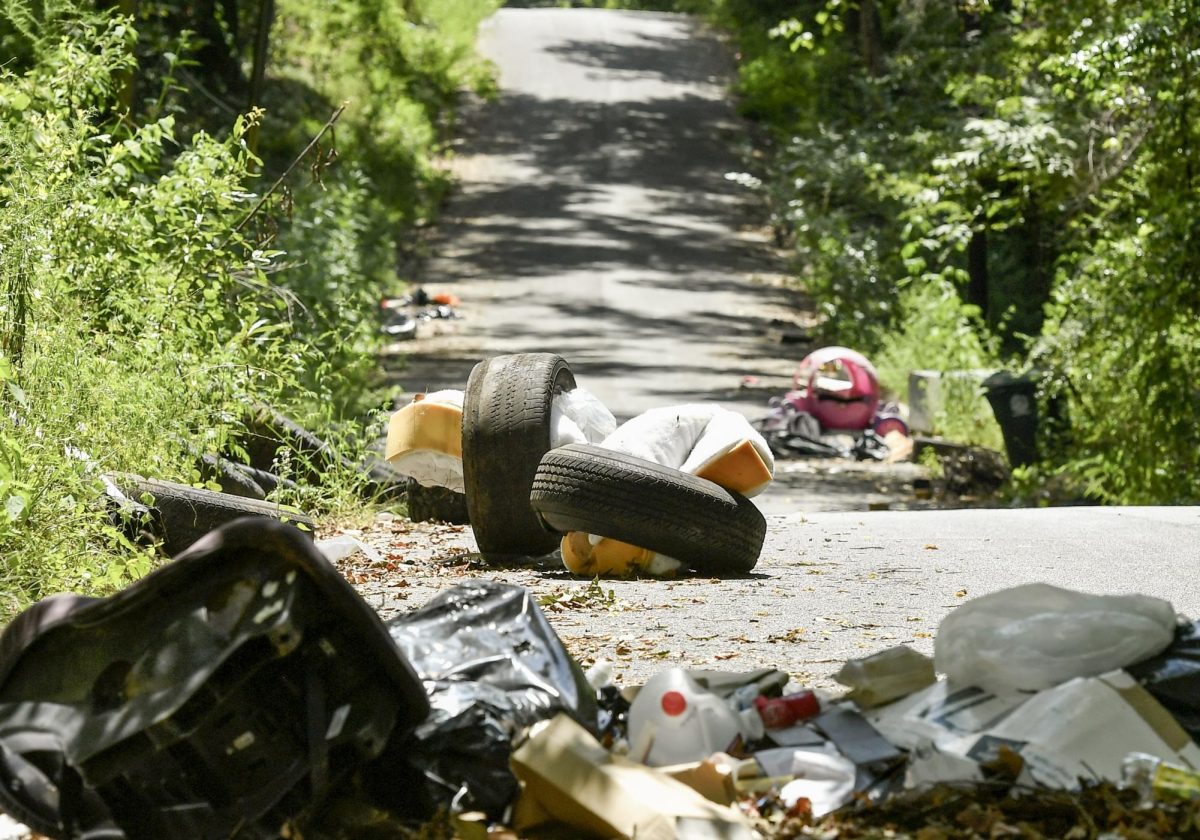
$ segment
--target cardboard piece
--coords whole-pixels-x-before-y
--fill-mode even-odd
[[[1119,781],[1123,759],[1129,752],[1143,752],[1184,767],[1200,769],[1200,749],[1161,705],[1126,672],[1119,670],[1097,677],[1076,679],[1037,694],[997,725],[979,735],[962,739],[949,750],[982,761],[990,760],[999,744],[1006,743],[1021,755],[1034,782],[1052,788],[1077,789],[1080,779]]]
[[[721,805],[731,805],[736,800],[738,792],[735,786],[739,767],[754,763],[753,759],[745,760],[736,759],[724,753],[716,753],[703,761],[662,767],[657,770],[685,784],[709,800]]]
[[[547,723],[538,725],[511,757],[512,772],[525,784],[524,796],[534,800],[556,819],[592,837],[646,840],[755,840],[757,835],[740,812],[712,803],[688,786],[659,771],[609,753],[600,743],[568,716],[560,714]]]
[[[800,723],[787,728],[770,730],[766,731],[766,738],[780,747],[813,747],[818,748],[827,743],[827,739],[806,723]]]
[[[864,658],[848,660],[834,677],[840,683],[853,689],[848,696],[861,709],[878,706],[908,695],[935,683],[937,679],[932,659],[904,645],[900,645]]]
[[[948,743],[962,736],[982,732],[999,723],[1033,695],[1022,692],[996,694],[974,686],[962,686],[946,681],[940,681],[925,689],[888,705],[865,712],[866,719],[890,742],[903,749],[914,750],[925,746]]]

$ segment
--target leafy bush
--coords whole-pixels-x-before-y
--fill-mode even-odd
[[[403,221],[428,217],[441,186],[432,161],[457,86],[484,78],[468,53],[472,25],[490,4],[471,0],[434,6],[453,31],[427,26],[414,34],[401,5],[361,2],[343,37],[381,45],[373,23],[387,18],[408,52],[391,51],[391,64],[362,93],[361,110],[344,125],[339,166],[330,137],[301,165],[316,176],[303,186],[288,178],[267,202],[259,200],[311,135],[268,130],[259,111],[204,130],[206,115],[192,108],[183,82],[204,85],[195,39],[164,31],[167,5],[141,3],[146,33],[139,38],[129,20],[87,10],[89,4],[11,2],[0,9],[0,44],[14,58],[0,74],[0,510],[4,614],[54,591],[104,592],[146,572],[156,560],[148,550],[131,544],[108,519],[99,474],[115,471],[197,483],[196,456],[232,447],[246,405],[262,401],[325,422],[353,418],[339,438],[358,452],[371,432],[356,419],[370,402],[378,295],[395,281],[394,245]],[[339,471],[323,488],[303,490],[305,506],[328,510],[357,503],[358,470]],[[303,100],[323,111],[351,76],[345,63],[326,91]],[[177,49],[148,58],[144,47],[174,43]],[[414,186],[409,192],[388,191],[393,176]],[[388,168],[400,159],[418,161],[403,172]]]
[[[1200,125],[1197,120],[1200,25],[1188,2],[1078,3],[966,3],[951,7],[908,0],[812,0],[788,5],[712,0],[706,13],[733,30],[740,49],[740,88],[744,111],[769,127],[774,150],[765,186],[781,237],[794,246],[800,280],[815,294],[828,339],[855,344],[877,359],[890,385],[900,388],[905,368],[1036,367],[1048,373],[1046,396],[1063,400],[1072,429],[1046,450],[1048,473],[1081,479],[1089,496],[1116,502],[1179,502],[1200,500],[1196,447],[1189,440],[1200,406],[1198,324],[1200,255],[1195,226]],[[995,426],[973,410],[964,394],[955,435],[995,445]]]

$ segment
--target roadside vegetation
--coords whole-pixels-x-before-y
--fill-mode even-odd
[[[112,470],[198,484],[197,456],[234,447],[247,406],[264,402],[292,414],[323,434],[345,429],[340,439],[351,457],[369,440],[371,411],[386,405],[374,377],[379,298],[399,285],[397,266],[408,232],[430,219],[447,184],[434,163],[450,130],[455,97],[462,88],[487,89],[488,73],[471,52],[477,22],[497,5],[491,0],[352,0],[331,5],[313,0],[224,0],[183,6],[164,0],[114,3],[108,12],[80,0],[8,0],[0,9],[0,400],[0,556],[4,615],[54,591],[104,592],[148,571],[156,560],[148,550],[131,544],[107,521],[99,475]],[[347,470],[299,499],[309,508],[328,512],[349,505],[362,478]]]
[[[763,181],[778,238],[794,255],[797,276],[819,304],[825,339],[865,350],[879,365],[887,386],[903,395],[908,370],[998,369],[1037,373],[1043,413],[1053,404],[1061,422],[1046,424],[1042,467],[1018,477],[1026,488],[1050,479],[1071,496],[1113,503],[1194,503],[1200,499],[1200,450],[1193,441],[1200,409],[1200,119],[1200,10],[1192,0],[1081,0],[1075,2],[967,0],[951,3],[893,0],[597,0],[583,4],[701,13],[731,33],[738,51],[740,108],[763,127],[766,143]],[[943,427],[952,436],[998,446],[997,428],[972,386],[948,401]]]
[[[963,2],[952,6],[896,0],[771,3],[722,0],[712,12],[736,32],[742,52],[740,83],[744,111],[774,129],[769,188],[779,234],[794,248],[802,278],[824,307],[829,333],[869,349],[897,389],[907,369],[993,367],[1043,371],[1043,408],[1056,399],[1067,425],[1043,442],[1044,474],[1059,473],[1092,499],[1119,503],[1180,503],[1200,500],[1200,453],[1192,439],[1200,406],[1200,244],[1196,227],[1200,158],[1199,92],[1194,80],[1200,70],[1200,18],[1188,0],[1047,2]]]

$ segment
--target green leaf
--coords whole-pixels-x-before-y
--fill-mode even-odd
[[[10,521],[18,521],[24,514],[27,504],[25,497],[14,494],[8,498],[5,504],[5,509]]]
[[[28,409],[29,405],[26,394],[23,389],[14,382],[8,380],[7,387],[14,400],[23,408]]]

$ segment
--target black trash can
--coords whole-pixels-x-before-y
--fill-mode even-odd
[[[1014,467],[1030,465],[1037,462],[1038,405],[1037,401],[1038,379],[1030,374],[1015,375],[1005,370],[990,376],[982,383],[985,395],[1001,429],[1010,465]]]

